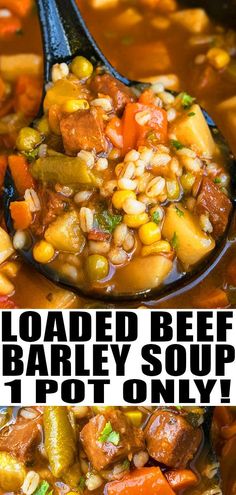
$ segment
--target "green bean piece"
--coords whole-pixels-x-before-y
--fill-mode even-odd
[[[68,412],[66,407],[62,407],[46,406],[44,412],[45,446],[52,472],[55,477],[60,477],[67,472],[70,466],[74,463],[76,450],[75,438],[71,424],[69,420]]]
[[[58,183],[62,185],[68,185],[85,184],[88,186],[96,186],[98,182],[98,178],[94,176],[84,160],[79,157],[71,157],[64,155],[57,155],[55,156],[48,156],[37,159],[31,166],[31,172],[34,178],[43,181],[51,183]]]
[[[76,462],[75,464],[68,469],[67,474],[66,472],[63,476],[63,482],[65,483],[72,488],[78,488],[80,483],[81,477],[81,471],[79,462]]]
[[[0,452],[0,487],[3,491],[10,492],[14,492],[19,490],[23,483],[26,475],[26,471],[25,470],[24,465],[15,459],[9,454],[5,452]]]

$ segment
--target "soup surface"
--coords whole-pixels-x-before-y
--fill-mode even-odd
[[[181,10],[172,0],[155,2],[146,1],[86,2],[80,0],[79,4],[92,31],[104,52],[120,71],[132,78],[152,82],[165,91],[171,89],[197,98],[216,120],[227,137],[233,150],[235,104],[235,33],[211,22],[205,12],[200,10]],[[0,7],[10,8],[7,19],[8,29],[3,29],[1,35],[1,53],[0,68],[3,82],[0,126],[2,153],[13,155],[13,148],[20,128],[25,127],[32,119],[40,102],[42,65],[36,13],[31,11],[31,2],[25,2],[21,12],[17,3],[4,1]],[[85,307],[95,305],[92,301],[79,298],[71,292],[56,287],[21,262],[8,243],[8,254],[1,266],[1,304],[24,307]],[[228,307],[235,304],[235,285],[234,228],[232,227],[224,255],[213,270],[197,287],[177,296],[145,303],[153,307]],[[119,292],[123,290],[122,273],[121,267],[113,264],[110,258],[114,252],[96,253],[99,243],[104,242],[103,249],[108,248],[107,240],[87,239],[86,248],[93,250],[83,252],[93,256],[92,271],[97,254],[108,259],[108,268],[105,260],[101,273],[108,273],[108,279],[88,280],[88,267],[85,276],[87,287],[104,291],[111,285],[113,290]],[[216,167],[211,176],[214,188],[223,193],[228,180],[221,163],[215,159]],[[78,273],[78,267],[68,267],[68,254],[56,249],[57,256],[53,263],[57,271],[65,267],[70,279]],[[138,241],[138,249],[152,252],[149,244],[143,244],[137,229],[128,226],[127,234],[130,244]],[[211,237],[213,226],[208,212],[201,210],[202,231]],[[193,205],[196,198],[191,193],[186,202],[184,197],[180,198],[182,189],[180,176],[177,181],[181,193],[177,200],[184,200],[184,206],[195,212]],[[132,257],[132,249],[125,251],[118,246],[128,270],[137,259]],[[116,222],[122,216],[120,232],[123,227],[123,217],[130,214],[118,209],[112,214]],[[174,231],[172,237],[162,236],[162,224],[161,229],[161,238],[154,237],[153,243],[173,241]],[[176,273],[176,263],[169,259],[169,266],[173,267],[165,270],[164,281],[167,274]],[[182,153],[173,146],[168,146],[171,160]],[[173,184],[173,177],[164,177],[160,171],[154,174],[153,180],[161,178]],[[113,156],[113,164],[125,163],[124,156]],[[111,173],[111,163],[109,158],[109,167],[101,173],[106,179]],[[7,159],[2,156],[1,161],[3,174],[6,167]],[[180,259],[181,272],[189,268],[189,262],[183,264]],[[164,108],[171,115],[171,103],[164,103]],[[157,208],[164,205],[158,198],[152,207]],[[142,258],[142,263],[148,263],[154,254]],[[95,90],[93,99],[104,97],[104,92],[98,95]],[[82,208],[93,209],[95,205],[81,204]],[[35,32],[33,45],[27,41],[32,38],[32,28]],[[6,13],[0,20],[6,26]],[[158,224],[152,227],[157,237]],[[63,202],[71,204],[70,199],[63,197]],[[121,117],[112,108],[114,118]],[[108,177],[110,181],[118,179],[116,175]],[[105,166],[104,156],[100,156],[102,165]],[[128,290],[137,290],[134,283]],[[102,296],[97,306],[103,306]],[[109,212],[107,205],[101,212]],[[114,248],[113,235],[110,250]],[[150,213],[149,223],[154,223]],[[178,222],[184,218],[177,215]],[[132,147],[137,153],[139,147]],[[170,250],[173,259],[173,245]],[[175,125],[169,121],[168,127]],[[59,197],[62,191],[56,191]],[[22,52],[26,53],[22,59]]]

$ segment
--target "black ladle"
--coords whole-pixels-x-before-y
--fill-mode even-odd
[[[67,0],[65,5],[65,0],[37,0],[37,3],[43,38],[45,67],[45,84],[49,82],[53,64],[63,62],[70,62],[75,55],[80,54],[90,59],[95,65],[100,64],[117,79],[128,86],[139,85],[141,84],[129,80],[118,73],[111,65],[101,51],[92,37],[74,0]],[[223,254],[225,249],[227,236],[230,225],[230,220],[225,234],[211,254],[199,265],[189,273],[180,272],[173,282],[169,276],[164,285],[155,289],[147,289],[134,293],[118,293],[101,290],[96,290],[87,291],[78,286],[74,285],[48,265],[37,263],[33,258],[31,249],[20,251],[24,259],[31,264],[42,274],[52,281],[61,285],[81,295],[85,295],[93,298],[114,301],[123,301],[160,298],[166,297],[173,293],[184,291],[200,282],[213,268]],[[12,177],[8,169],[5,180],[3,200],[6,224],[9,232],[14,236],[14,229],[9,208],[10,202],[20,199]],[[205,111],[205,116],[214,136],[226,150],[228,166],[232,180],[232,191],[236,191],[234,182],[235,180],[235,164],[232,155],[223,138],[211,118]],[[232,193],[232,200],[235,200],[236,194]]]

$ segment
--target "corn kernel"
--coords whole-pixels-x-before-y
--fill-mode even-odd
[[[161,240],[157,242],[156,242],[151,245],[148,246],[144,246],[141,251],[141,255],[143,256],[147,256],[153,254],[163,253],[167,253],[171,252],[171,247],[168,241]]]
[[[122,191],[117,191],[113,194],[112,199],[113,206],[117,209],[122,209],[124,203],[126,199],[131,198],[136,199],[136,196],[134,192],[130,190],[120,190]]]
[[[147,223],[149,219],[148,214],[146,213],[143,213],[139,214],[125,214],[123,220],[123,221],[128,227],[133,228],[138,228],[142,225]]]
[[[35,245],[33,249],[33,255],[35,260],[40,263],[48,263],[53,257],[55,253],[55,251],[52,245],[48,242],[44,240],[42,240],[35,244]]]
[[[187,174],[183,174],[181,178],[180,177],[181,184],[184,190],[184,192],[190,192],[192,188],[195,181],[195,177],[194,175],[190,173],[185,173]]]
[[[161,231],[159,226],[154,222],[150,221],[139,228],[139,237],[142,243],[146,245],[149,245],[161,239]]]
[[[207,53],[207,58],[209,62],[214,68],[218,69],[222,69],[228,65],[230,61],[230,56],[227,51],[221,48],[220,48],[215,47],[210,49]]]
[[[137,411],[133,410],[134,411],[129,411],[125,412],[125,416],[129,419],[134,426],[139,427],[140,427],[142,420],[142,413],[141,411]]]
[[[93,66],[90,61],[86,58],[82,56],[78,56],[73,59],[73,60],[71,64],[71,70],[74,75],[80,79],[86,79],[90,77],[92,77],[91,76],[93,72]]]
[[[85,99],[73,99],[71,100],[67,100],[62,106],[62,111],[69,113],[71,113],[75,112],[79,110],[84,110],[89,109],[89,104],[87,100]]]

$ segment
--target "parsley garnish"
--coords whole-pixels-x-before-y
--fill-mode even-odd
[[[103,430],[100,435],[98,440],[102,443],[109,442],[117,446],[119,442],[120,438],[120,436],[118,432],[112,430],[112,426],[110,422],[111,421],[107,422]]]
[[[46,495],[48,491],[49,487],[49,483],[48,482],[44,480],[45,481],[42,481],[38,487],[33,493],[33,495]]]
[[[180,141],[176,140],[173,140],[173,138],[170,142],[171,146],[177,149],[178,150],[180,150],[184,148],[184,146]]]
[[[38,153],[39,149],[37,148],[35,149],[30,150],[32,151],[25,151],[21,153],[25,156],[25,157],[29,163],[33,162],[34,161],[38,158]]]
[[[218,184],[221,183],[221,179],[218,177],[217,176],[214,180],[214,183]]]
[[[161,220],[160,217],[160,213],[158,211],[154,211],[152,214],[152,221],[156,223],[157,224],[159,224]]]
[[[195,115],[195,112],[191,112],[187,114],[189,115],[188,116],[192,117],[193,116]]]
[[[176,214],[180,217],[184,216],[184,212],[176,206],[175,205]]]
[[[189,93],[184,92],[182,93],[181,94],[181,102],[184,109],[186,109],[190,108],[193,103],[195,100],[196,99],[188,94]]]
[[[96,215],[95,217],[95,221],[97,221],[99,228],[105,232],[107,232],[111,234],[115,229],[117,225],[121,223],[122,219],[122,215],[113,214],[111,213],[106,210],[103,211],[103,212]]]
[[[127,459],[125,459],[122,465],[122,467],[126,470],[128,470],[130,467],[130,461]]]
[[[176,233],[175,231],[171,241],[171,244],[174,250],[175,248],[175,251],[178,247],[178,238]]]
[[[82,475],[79,480],[79,481],[78,485],[79,489],[83,491],[85,487],[85,479]]]

